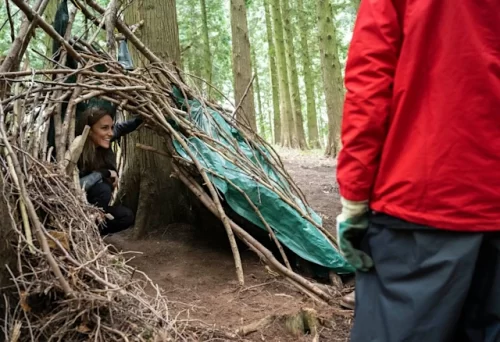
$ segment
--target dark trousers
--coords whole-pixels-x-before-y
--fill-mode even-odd
[[[500,233],[458,233],[417,226],[386,216],[373,219],[360,247],[373,258],[375,267],[368,272],[357,272],[356,277],[356,303],[354,323],[351,335],[351,342],[500,342]]]
[[[122,231],[132,226],[135,218],[133,212],[127,207],[120,205],[109,206],[112,195],[112,185],[104,182],[100,182],[91,187],[87,192],[87,199],[89,203],[103,209],[104,212],[111,214],[115,218],[111,220],[107,219],[101,229],[101,235],[105,235]]]

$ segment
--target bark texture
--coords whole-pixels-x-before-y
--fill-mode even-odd
[[[282,0],[281,2],[285,41],[285,46],[287,66],[292,109],[293,130],[292,137],[292,146],[302,149],[307,149],[307,144],[305,139],[304,124],[303,126],[302,108],[298,80],[297,65],[295,55],[294,40],[295,34],[294,26],[291,20],[292,16],[288,0]]]
[[[208,19],[206,7],[206,0],[200,0],[201,11],[202,13],[203,45],[204,58],[203,63],[204,72],[203,75],[204,78],[208,83],[212,83],[212,60],[210,48],[210,44],[208,23]],[[210,98],[212,88],[209,85],[205,84],[205,93],[208,98]]]
[[[280,99],[280,114],[281,128],[280,145],[287,147],[292,147],[292,142],[293,118],[292,114],[287,67],[285,46],[283,32],[283,24],[281,12],[281,0],[271,0],[271,13],[273,24],[274,41],[276,49],[276,57]]]
[[[275,46],[273,38],[273,34],[272,21],[269,7],[269,0],[264,0],[265,13],[266,29],[268,47],[269,61],[269,66],[271,77],[272,97],[273,113],[272,117],[273,133],[273,140],[275,144],[279,144],[281,136],[280,107],[280,101],[279,88],[278,75],[276,61],[276,55]]]
[[[158,135],[149,129],[142,129],[131,134],[125,138],[124,150],[126,157],[126,162],[121,182],[121,190],[118,195],[118,200],[136,212],[136,237],[141,237],[149,231],[177,222],[190,222],[194,214],[188,189],[179,181],[170,177],[172,170],[172,164],[170,158],[136,148],[136,143],[147,145],[161,151],[167,151],[166,142]],[[140,39],[157,55],[165,61],[180,66],[180,52],[175,0],[139,0],[133,2],[126,11],[126,18],[128,23],[136,23],[144,19],[144,24],[137,33]],[[130,48],[135,65],[141,65],[145,62],[131,45]]]
[[[251,83],[252,79],[252,67],[250,45],[248,30],[246,10],[245,0],[231,0],[230,8],[231,16],[232,48],[232,65],[234,81],[235,102],[240,105],[236,114],[238,119],[256,130],[256,125],[255,108],[253,86]]]
[[[336,35],[336,29],[333,20],[333,14],[331,2],[327,0],[317,0],[317,7],[319,37],[323,83],[327,109],[328,119],[328,140],[325,152],[325,155],[335,157],[340,149],[340,126],[344,96],[343,82],[340,63],[338,53],[338,45]]]
[[[316,104],[314,86],[315,83],[311,65],[311,60],[309,52],[309,47],[308,38],[310,35],[309,25],[307,24],[306,15],[304,8],[303,0],[297,0],[298,20],[300,43],[300,55],[303,67],[306,101],[307,123],[307,127],[309,147],[314,148],[321,148],[318,130]]]

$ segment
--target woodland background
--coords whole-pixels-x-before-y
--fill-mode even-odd
[[[207,97],[229,108],[239,104],[252,125],[264,139],[273,144],[287,147],[305,149],[323,149],[328,156],[335,156],[339,149],[339,132],[344,92],[342,76],[359,0],[136,0],[121,2],[121,14],[130,26],[143,21],[136,34],[156,52],[178,50],[163,46],[179,43],[180,58],[164,56],[184,71],[187,82]],[[5,55],[13,41],[11,28],[17,33],[22,17],[16,7],[3,0],[0,4],[0,53]],[[51,52],[51,42],[42,31],[37,30],[27,52],[27,62],[33,69],[40,69],[47,65]],[[95,29],[78,11],[73,28],[73,35],[93,36]],[[52,24],[57,7],[61,0],[50,0],[44,16]],[[107,43],[103,29],[97,36],[96,41],[104,47]],[[172,32],[166,22],[177,21],[177,32]],[[99,4],[105,7],[109,4],[109,0],[98,0]],[[13,15],[13,23],[7,20],[8,11]],[[136,57],[133,62],[137,67],[141,62]]]

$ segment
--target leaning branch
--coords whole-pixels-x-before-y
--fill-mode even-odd
[[[83,60],[79,53],[60,35],[58,34],[56,30],[43,19],[40,14],[30,7],[28,3],[23,0],[10,0],[17,5],[20,10],[24,12],[27,18],[32,22],[36,23],[41,28],[53,39],[57,41],[63,45],[69,55],[74,58],[74,60],[78,62],[82,62]],[[0,72],[4,72],[1,69]]]

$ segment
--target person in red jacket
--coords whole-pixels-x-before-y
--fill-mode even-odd
[[[341,252],[357,270],[355,319],[351,335],[352,342],[385,342],[500,341],[500,0],[362,0],[348,56],[345,75],[346,95],[342,127],[342,149],[338,157],[337,177],[343,206],[342,212],[337,218],[337,230]]]

